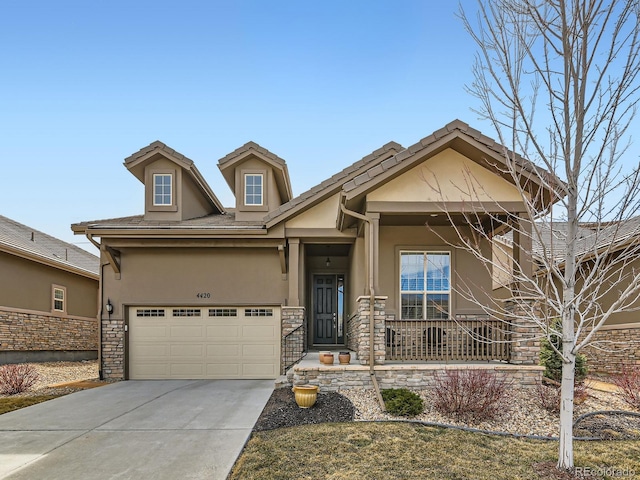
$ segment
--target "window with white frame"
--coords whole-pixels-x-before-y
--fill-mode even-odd
[[[245,206],[263,206],[263,174],[245,174],[244,181],[245,179]]]
[[[66,288],[54,285],[52,288],[52,309],[55,311],[66,312]]]
[[[172,195],[172,174],[153,174],[153,206],[171,206],[173,202]]]
[[[449,318],[451,293],[450,288],[450,252],[413,251],[402,251],[400,255],[400,281],[401,319],[430,319],[437,320]]]

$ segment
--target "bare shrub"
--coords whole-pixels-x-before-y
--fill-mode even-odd
[[[12,395],[24,392],[31,388],[37,381],[39,377],[35,368],[28,364],[10,364],[0,367],[0,394]]]
[[[560,413],[561,391],[560,386],[552,385],[547,385],[540,383],[536,385],[535,396],[535,401],[538,406],[552,413]],[[574,403],[577,405],[581,404],[588,398],[588,385],[584,382],[579,382],[574,384]]]
[[[448,370],[443,374],[435,375],[435,395],[434,406],[438,412],[466,422],[479,422],[495,418],[506,409],[506,401],[508,388],[512,385],[510,381],[490,373],[485,370],[473,369]]]
[[[640,365],[634,366],[623,366],[621,373],[613,377],[614,384],[619,388],[619,392],[623,400],[632,408],[640,410]]]

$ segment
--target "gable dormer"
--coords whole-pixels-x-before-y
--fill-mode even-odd
[[[235,213],[237,220],[261,220],[269,213],[292,199],[292,192],[286,162],[279,157],[253,142],[249,142],[220,160],[218,165],[222,174],[233,192],[236,200]]]
[[[160,142],[156,141],[125,159],[124,164],[131,173],[145,185],[145,220],[166,220],[177,221],[191,219],[213,214],[224,214],[225,210],[196,167],[193,161]]]

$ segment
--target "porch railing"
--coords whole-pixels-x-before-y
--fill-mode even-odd
[[[287,370],[300,361],[306,354],[304,350],[304,325],[301,325],[282,338],[282,343],[281,347],[282,351],[282,374],[286,374]]]
[[[492,319],[475,316],[471,319],[467,318],[444,320],[386,320],[386,360],[413,361],[480,361],[499,360],[508,361],[510,357],[510,333],[506,324],[498,319]]]

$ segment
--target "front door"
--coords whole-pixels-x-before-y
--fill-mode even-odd
[[[344,282],[344,276],[340,275],[315,275],[313,282],[314,335],[313,344],[336,344],[344,342],[343,324]]]

